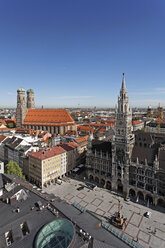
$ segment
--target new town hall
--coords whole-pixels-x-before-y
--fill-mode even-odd
[[[116,111],[114,135],[112,141],[104,140],[101,141],[93,139],[92,133],[89,138],[86,164],[87,168],[87,175],[89,180],[98,183],[103,187],[111,190],[120,192],[125,195],[129,195],[143,202],[145,201],[151,204],[165,206],[165,136],[158,133],[148,133],[140,131],[132,132],[132,111],[129,106],[127,91],[125,85],[125,79],[123,74],[122,86],[120,91],[120,95],[118,98],[118,105]]]

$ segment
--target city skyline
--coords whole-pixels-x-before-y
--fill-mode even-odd
[[[165,79],[164,71],[165,53],[164,45],[165,35],[163,31],[165,20],[164,14],[165,2],[161,0],[157,2],[153,0],[147,1],[109,1],[93,0],[89,1],[85,0],[66,2],[68,1],[49,1],[49,4],[44,1],[29,1],[26,3],[19,0],[12,2],[1,1],[0,6],[0,27],[1,44],[0,51],[1,55],[0,59],[1,75],[0,73],[1,93],[0,107],[16,107],[16,100],[17,88],[22,87],[26,89],[30,88],[34,89],[36,102],[36,107],[83,107],[115,107],[122,80],[122,73],[125,72],[126,87],[127,87],[130,105],[132,107],[146,107],[150,105],[157,107],[159,103],[165,107],[165,89],[164,85]]]

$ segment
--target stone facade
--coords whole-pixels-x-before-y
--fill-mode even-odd
[[[72,124],[74,125],[67,125],[67,124],[64,126],[60,126],[60,122],[58,126],[49,126],[48,124],[46,125],[35,125],[27,124],[23,124],[23,128],[28,129],[38,130],[42,131],[46,131],[52,134],[54,134],[59,135],[57,134],[63,135],[69,130],[73,131],[77,131],[76,125]]]
[[[138,201],[142,200],[144,204],[147,200],[151,204],[159,204],[165,207],[165,148],[163,144],[165,143],[165,137],[161,134],[155,134],[145,133],[141,131],[137,131],[133,133],[132,122],[132,112],[130,108],[125,84],[124,73],[123,75],[122,86],[120,91],[120,95],[118,98],[118,105],[116,110],[115,127],[115,133],[110,143],[109,141],[103,140],[99,142],[93,139],[93,135],[90,135],[88,141],[88,146],[86,162],[87,174],[88,179],[97,183],[103,187],[127,195],[137,198]]]
[[[165,137],[163,134],[151,133],[145,133],[138,131],[140,132],[135,132],[135,144],[132,153],[132,157],[130,166],[129,171],[129,194],[136,197],[138,201],[148,201],[156,206],[158,203],[165,206],[165,144],[164,146],[165,141]]]
[[[111,147],[111,143],[106,141],[93,140],[93,138],[91,139],[89,135],[86,162],[87,172],[87,176],[89,180],[94,181],[98,184],[99,184],[103,187],[109,189],[111,189],[112,181],[112,158]]]

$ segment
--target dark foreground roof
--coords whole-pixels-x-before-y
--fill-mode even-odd
[[[96,217],[87,212],[80,214],[80,211],[71,205],[53,195],[42,193],[35,189],[31,185],[16,177],[13,177],[13,181],[18,182],[27,193],[28,197],[25,201],[16,202],[12,205],[0,201],[0,247],[5,248],[6,246],[5,233],[10,230],[12,231],[13,239],[14,241],[10,247],[13,248],[33,248],[36,236],[40,229],[46,224],[57,218],[51,211],[45,208],[40,212],[38,206],[36,206],[36,202],[40,201],[46,206],[48,202],[52,207],[59,211],[59,217],[66,218],[72,221],[76,230],[76,240],[74,248],[122,248],[128,248],[128,246],[112,234],[107,231],[98,225],[101,222]],[[93,247],[89,242],[85,242],[79,235],[80,228],[87,232],[94,238],[93,243]],[[20,224],[26,222],[29,229],[29,233],[25,236],[23,235]],[[19,206],[20,212],[15,211]],[[52,198],[54,198],[54,202],[50,202]],[[5,174],[5,179],[7,177]]]

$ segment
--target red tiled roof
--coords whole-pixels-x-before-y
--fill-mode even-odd
[[[0,123],[3,123],[1,124],[7,125],[6,121],[4,119],[0,119]]]
[[[115,124],[115,120],[106,120],[105,122],[107,123],[114,124]]]
[[[38,160],[43,160],[48,158],[51,157],[58,155],[62,153],[67,152],[61,147],[56,146],[54,147],[53,147],[47,150],[37,152],[33,153],[32,153],[28,156],[32,157],[40,159]]]
[[[60,143],[62,144],[58,144],[58,146],[63,148],[64,150],[68,152],[69,151],[76,149],[75,148],[68,145],[68,143]]]
[[[141,124],[141,120],[133,120],[132,122],[132,126],[133,125]]]
[[[0,119],[0,123],[1,123],[5,125],[9,124],[7,123],[12,123],[16,124],[16,119]]]
[[[77,131],[71,130],[67,130],[69,131],[65,132],[65,135],[77,135]]]
[[[29,109],[23,123],[24,125],[28,124],[33,125],[59,125],[57,124],[64,125],[69,125],[69,122],[71,125],[75,124],[74,121],[68,112],[64,109]]]
[[[51,126],[66,126],[75,125],[75,123],[66,123],[68,122],[64,123],[62,123],[58,122],[60,123],[56,123],[42,122],[24,122],[23,125],[36,125]]]
[[[107,126],[108,127],[112,125],[109,123],[85,123],[84,126],[89,126],[93,127],[91,126],[96,127],[102,127]]]
[[[35,134],[37,137],[40,133],[40,131],[38,129]]]
[[[97,131],[98,132],[105,132],[107,130],[104,128],[102,128]]]
[[[8,136],[1,135],[0,136],[0,142],[1,142]]]
[[[67,145],[73,148],[77,148],[79,146],[76,142],[72,141],[73,142],[68,142]]]
[[[156,120],[155,118],[155,122],[165,123],[165,121],[162,120],[157,118]]]
[[[82,126],[77,126],[78,130],[82,130],[95,132],[94,131],[92,127]]]
[[[87,142],[88,138],[88,135],[87,135],[85,136],[84,136],[80,138],[75,139],[76,142],[78,143],[82,143],[82,142],[85,143],[83,142]]]
[[[5,121],[8,125],[8,123],[12,123],[16,124],[16,119],[5,119]]]
[[[5,130],[11,130],[9,128],[5,127],[1,127],[3,124],[0,124],[0,130],[0,131]]]

